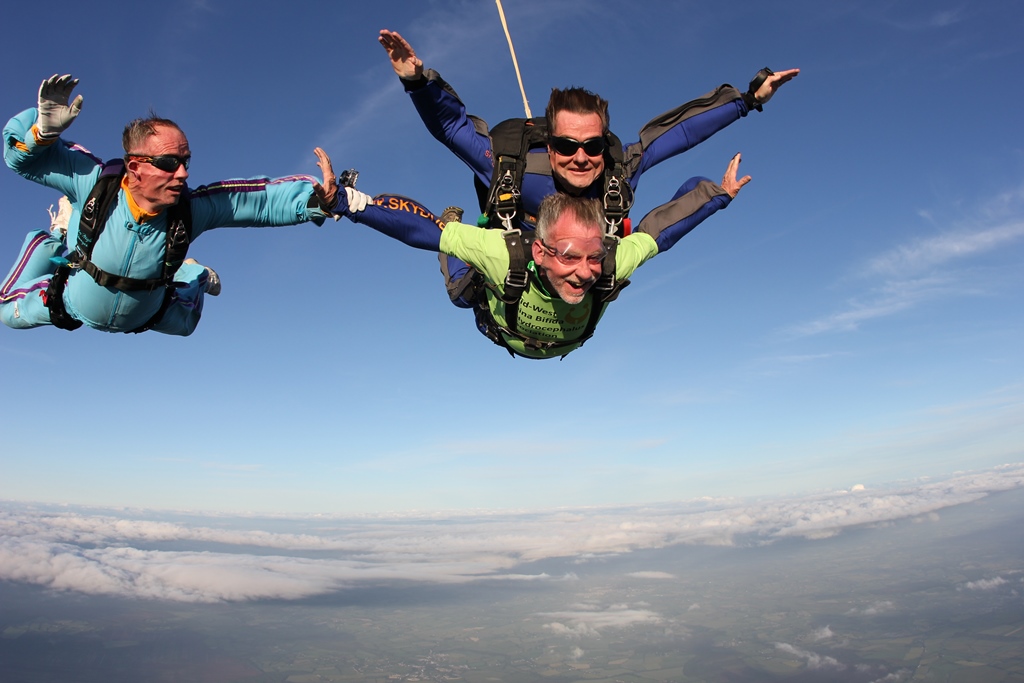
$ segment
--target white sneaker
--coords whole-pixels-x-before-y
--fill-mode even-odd
[[[203,266],[207,273],[207,280],[204,288],[206,293],[215,297],[221,293],[221,281],[218,274],[211,268],[207,266]],[[186,258],[183,263],[202,265],[192,258]]]
[[[66,236],[72,210],[72,205],[66,196],[62,196],[58,203],[58,212],[54,213],[52,205],[48,210],[51,221],[50,230],[53,236],[63,241]]]

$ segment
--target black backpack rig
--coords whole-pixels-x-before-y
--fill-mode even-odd
[[[167,210],[167,237],[162,274],[158,278],[138,279],[116,275],[102,270],[91,261],[92,251],[117,200],[125,170],[124,160],[118,159],[105,163],[82,211],[75,250],[69,253],[64,264],[59,265],[44,295],[44,302],[49,310],[52,324],[60,329],[75,330],[82,326],[82,322],[73,318],[64,307],[63,293],[72,270],[83,270],[99,285],[123,291],[150,291],[163,287],[165,295],[158,311],[142,326],[125,332],[140,333],[153,328],[162,318],[171,303],[177,285],[173,278],[185,259],[192,236],[192,216],[188,191],[183,192],[177,204]]]
[[[552,172],[546,156],[530,155],[530,151],[547,145],[549,134],[548,122],[544,116],[528,119],[520,118],[503,121],[489,131],[494,162],[494,169],[490,187],[485,187],[477,177],[476,186],[482,214],[488,218],[486,227],[512,229],[516,221],[528,220],[533,223],[533,217],[527,216],[523,208],[520,187],[527,171],[551,176]],[[608,130],[604,135],[606,145],[602,203],[607,223],[607,232],[621,237],[628,234],[628,224],[624,222],[633,203],[632,189],[626,176],[622,142]]]
[[[505,304],[506,326],[499,325],[492,315],[487,302],[483,277],[478,273],[458,292],[461,296],[474,302],[477,325],[486,336],[515,356],[516,352],[507,344],[504,335],[519,339],[527,349],[547,350],[580,345],[592,337],[605,305],[616,299],[619,292],[629,284],[629,280],[617,281],[615,277],[615,256],[619,238],[629,233],[628,214],[633,202],[633,193],[625,174],[623,148],[620,140],[610,131],[604,134],[606,145],[602,203],[606,222],[603,242],[608,253],[602,264],[602,273],[591,289],[592,303],[587,325],[578,339],[562,341],[540,340],[521,333],[517,328],[518,309],[521,298],[529,284],[528,264],[532,261],[533,230],[522,230],[523,222],[535,222],[535,217],[527,216],[522,203],[521,186],[526,171],[551,175],[551,169],[546,156],[528,154],[530,150],[547,145],[549,131],[546,117],[504,120],[489,131],[494,162],[494,171],[490,187],[475,179],[481,210],[481,227],[501,230],[509,253],[509,268],[501,294],[492,286],[493,294]],[[533,162],[543,158],[542,164]]]

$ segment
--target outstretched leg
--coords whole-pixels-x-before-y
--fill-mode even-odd
[[[187,336],[193,333],[201,317],[205,295],[217,296],[221,290],[220,278],[215,271],[199,263],[194,259],[190,258],[185,260],[175,275],[174,281],[178,285],[172,294],[172,300],[162,317],[151,330],[165,334],[181,336]]]
[[[448,207],[439,218],[420,203],[403,196],[382,194],[370,199],[365,195],[351,188],[346,188],[348,195],[339,198],[339,211],[354,222],[367,225],[380,232],[415,248],[439,252],[441,231],[446,223],[461,220],[463,211],[457,207]],[[459,259],[439,253],[439,260],[447,291],[453,304],[461,308],[473,308],[473,293],[470,288],[473,272],[469,265]]]
[[[447,292],[453,305],[460,308],[473,308],[476,297],[474,271],[467,263],[456,257],[440,253],[438,257]],[[445,209],[440,218],[441,224],[446,225],[450,222],[461,222],[465,211],[459,207],[452,206]]]
[[[57,267],[51,258],[62,256],[65,247],[62,241],[49,232],[38,230],[28,234],[14,265],[0,286],[0,321],[13,329],[26,329],[51,324],[49,312],[44,303],[43,296]]]

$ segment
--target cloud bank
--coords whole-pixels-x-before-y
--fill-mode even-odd
[[[538,613],[539,617],[557,620],[546,624],[543,627],[559,635],[571,637],[596,636],[603,630],[610,629],[626,628],[636,625],[662,623],[663,617],[652,610],[631,608],[626,605],[612,605],[605,608],[594,606],[581,606],[581,609],[568,611]]]
[[[966,583],[965,588],[969,590],[993,590],[1010,582],[1000,576],[993,579],[983,579]]]
[[[973,501],[992,493],[1024,487],[1024,463],[881,491],[868,488],[773,500],[705,500],[657,505],[512,513],[434,514],[355,518],[311,517],[290,519],[195,517],[152,511],[101,511],[0,503],[0,580],[20,582],[62,591],[191,602],[300,599],[363,586],[408,582],[441,584],[495,581],[539,582],[576,580],[575,574],[553,575],[523,571],[525,563],[557,557],[583,562],[599,557],[679,545],[746,546],[768,544],[795,537],[811,540],[833,537],[846,529],[907,519],[926,519],[940,509]],[[598,618],[592,609],[549,616],[567,632],[593,633],[614,621],[655,618],[654,613],[613,611]],[[673,580],[673,575],[653,570],[631,573],[633,580]],[[968,590],[992,590],[1006,581],[1000,578],[965,585]],[[260,530],[258,526],[298,529],[296,533]],[[869,614],[886,609],[876,604],[856,613]]]

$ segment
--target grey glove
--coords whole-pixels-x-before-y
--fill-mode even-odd
[[[83,100],[81,94],[69,104],[69,98],[74,87],[80,82],[69,74],[62,76],[55,74],[41,83],[38,96],[38,117],[36,123],[40,139],[53,139],[59,137],[62,132],[68,128],[80,112]]]

